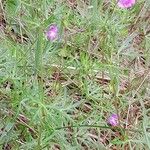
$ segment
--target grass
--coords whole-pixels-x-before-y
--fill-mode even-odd
[[[109,149],[116,150],[146,150],[150,149],[150,46],[150,4],[149,0],[144,0],[138,1],[131,9],[120,9],[116,4],[115,0],[108,1],[102,0],[33,0],[1,0],[0,29],[0,149],[7,150],[18,150],[22,149],[31,150],[33,149],[38,150],[101,150]],[[53,42],[46,39],[45,32],[49,25],[55,23],[59,28],[59,39]],[[119,114],[119,125],[116,127],[109,126],[106,119],[113,113]]]

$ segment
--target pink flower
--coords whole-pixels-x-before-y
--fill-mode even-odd
[[[136,0],[119,0],[118,3],[117,3],[120,8],[129,8],[133,6],[135,4]]]
[[[52,40],[50,41],[54,41],[58,36],[58,29],[57,25],[54,24],[50,26],[46,33],[47,39]]]
[[[119,118],[117,114],[113,114],[107,119],[109,120],[107,120],[110,125],[113,126],[117,126],[119,123],[118,118]]]

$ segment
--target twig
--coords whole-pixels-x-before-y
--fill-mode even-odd
[[[150,71],[150,70],[149,70],[145,77],[142,81],[141,83],[135,92],[132,97],[129,101],[129,105],[127,115],[126,127],[124,128],[127,128],[129,118],[129,114],[131,106],[131,103],[130,103],[134,98],[137,93],[140,89],[143,84],[149,75]]]

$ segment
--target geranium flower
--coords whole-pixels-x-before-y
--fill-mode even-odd
[[[120,8],[129,8],[133,6],[135,4],[136,0],[119,0],[118,3],[117,3]]]
[[[119,123],[118,118],[119,118],[117,114],[112,114],[108,119],[107,121],[109,125],[110,124],[112,126],[117,126]]]
[[[53,24],[54,25],[51,25],[48,29],[46,33],[47,39],[51,40],[49,41],[55,41],[53,40],[57,39],[58,35],[58,29],[57,25]]]

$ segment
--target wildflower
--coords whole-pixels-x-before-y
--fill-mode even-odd
[[[107,119],[109,120],[107,120],[109,124],[113,126],[117,126],[119,123],[118,119],[118,115],[117,114],[113,114]]]
[[[136,0],[119,0],[118,3],[117,3],[120,8],[129,8],[133,6],[135,4]]]
[[[58,36],[58,29],[57,25],[54,24],[50,26],[46,33],[47,39],[52,40],[50,41],[54,41]]]

